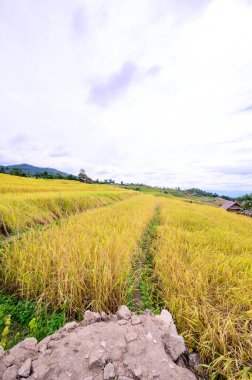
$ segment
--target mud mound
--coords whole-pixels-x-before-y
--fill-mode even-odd
[[[0,348],[0,380],[6,380],[23,379],[38,380],[107,380],[111,379],[126,380],[134,379],[139,380],[165,380],[172,379],[195,380],[196,376],[191,370],[187,368],[186,351],[183,338],[178,335],[170,313],[165,310],[158,316],[154,317],[149,313],[139,316],[130,312],[126,306],[121,306],[116,315],[108,316],[104,313],[93,313],[87,310],[84,315],[84,319],[81,323],[71,322],[67,324],[57,332],[38,343],[35,338],[28,338],[18,344],[7,353],[3,354]]]

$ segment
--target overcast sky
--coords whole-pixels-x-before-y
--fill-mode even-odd
[[[29,163],[34,165],[54,167],[75,174],[81,167],[93,178],[112,178],[129,182],[134,181],[180,188],[197,187],[233,194],[252,191],[252,0],[10,0],[0,0],[0,164]]]

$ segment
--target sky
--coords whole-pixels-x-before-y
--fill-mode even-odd
[[[42,0],[0,0],[0,164],[28,163],[38,166],[53,167],[76,175],[81,167],[94,179],[112,178],[117,181],[146,183],[152,185],[187,188],[196,187],[232,195],[252,192],[252,0]]]

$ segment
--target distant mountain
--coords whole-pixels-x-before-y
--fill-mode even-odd
[[[59,174],[63,176],[68,176],[68,173],[63,172],[59,170],[53,168],[43,167],[45,168],[37,167],[32,165],[26,164],[21,164],[9,165],[5,166],[0,164],[0,168],[2,167],[4,168],[6,173],[9,173],[13,168],[19,169],[26,173],[28,175],[34,175],[35,173],[39,173],[48,172],[48,174],[55,175]]]

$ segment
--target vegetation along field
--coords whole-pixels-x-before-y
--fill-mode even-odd
[[[250,379],[252,375],[251,369],[252,347],[252,220],[243,216],[231,214],[223,210],[170,195],[165,197],[147,194],[110,185],[91,185],[72,181],[22,178],[1,174],[0,179],[1,242],[0,251],[0,343],[7,349],[24,336],[34,335],[39,339],[60,327],[67,319],[78,318],[84,309],[102,310],[114,312],[120,304],[125,303],[140,311],[147,307],[157,313],[162,306],[171,311],[179,331],[183,335],[189,350],[199,352],[203,365],[212,379]]]

